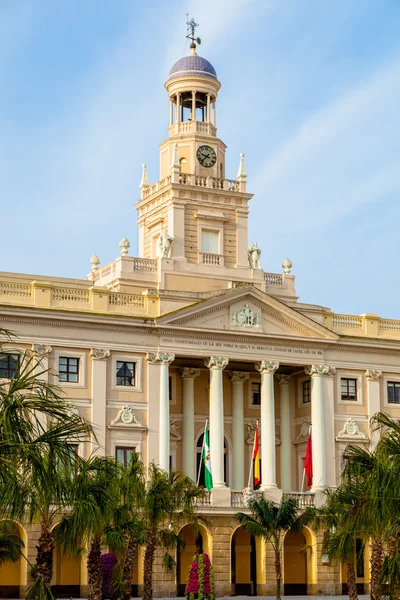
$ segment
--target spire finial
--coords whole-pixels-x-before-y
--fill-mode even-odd
[[[147,175],[146,164],[143,164],[142,167],[143,171],[142,172],[142,176],[141,180],[140,185],[139,187],[143,189],[143,188],[147,188],[149,187],[149,183]]]
[[[187,23],[187,33],[186,38],[190,40],[191,40],[190,48],[191,50],[190,54],[192,55],[196,55],[196,42],[199,46],[201,43],[201,39],[200,37],[196,37],[195,34],[196,30],[199,25],[198,25],[192,17],[189,21],[189,13],[186,13]]]
[[[175,144],[173,156],[173,160],[171,164],[171,172],[174,173],[180,173],[181,164],[180,163],[178,153],[178,144]]]
[[[239,169],[237,175],[237,179],[240,181],[244,181],[247,177],[247,173],[245,168],[244,159],[244,153],[241,153],[240,156],[240,160]]]

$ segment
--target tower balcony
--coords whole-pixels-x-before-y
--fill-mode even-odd
[[[215,137],[217,130],[215,126],[211,122],[193,121],[181,121],[175,123],[169,127],[169,132],[170,136],[192,133],[196,133],[205,134]]]
[[[141,192],[141,201],[147,199],[157,193],[163,191],[166,187],[172,183],[177,183],[179,184],[226,191],[231,192],[245,192],[246,182],[242,181],[227,179],[222,179],[214,177],[206,177],[188,173],[179,173],[177,176],[178,181],[173,181],[171,174],[163,179],[156,182],[150,186],[143,188]]]

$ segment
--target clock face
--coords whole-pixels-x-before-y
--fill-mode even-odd
[[[198,148],[197,153],[197,158],[200,164],[204,167],[209,168],[214,166],[216,162],[217,158],[216,154],[213,148],[207,145],[203,145]]]

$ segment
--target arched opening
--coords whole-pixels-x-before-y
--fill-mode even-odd
[[[23,556],[21,556],[15,561],[7,561],[0,565],[0,598],[20,598],[26,587],[27,583],[27,562]],[[22,553],[25,554],[27,550],[27,537],[25,529],[17,523],[12,523],[11,526],[15,525],[15,529],[11,530],[10,533],[17,535],[22,539],[23,544]]]
[[[60,547],[53,548],[53,575],[51,588],[54,595],[60,598],[67,597],[67,598],[80,596],[81,571],[81,559],[68,552],[69,553],[64,552]]]
[[[184,545],[177,550],[177,595],[182,598],[185,594],[185,590],[188,578],[189,571],[193,557],[197,553],[207,553],[211,557],[211,551],[208,532],[204,526],[199,524],[197,528],[191,525],[187,525],[182,528],[178,536],[184,541]]]
[[[181,173],[188,173],[189,171],[187,161],[188,160],[184,157],[182,157],[179,162],[180,162],[180,169]]]
[[[205,485],[205,479],[204,466],[201,459],[204,436],[203,432],[199,437],[197,441],[196,454],[196,481],[200,481],[199,482],[200,487]],[[229,485],[228,477],[229,473],[228,456],[228,446],[226,438],[224,438],[224,480],[227,486]],[[200,471],[200,479],[199,476],[199,469]]]
[[[307,555],[306,547],[307,545],[306,537],[303,531],[296,533],[287,533],[284,542],[284,595],[307,595],[308,574]]]
[[[231,540],[231,573],[232,595],[257,595],[257,571],[256,548],[256,541],[254,536],[244,531],[243,527],[239,527],[234,533]]]

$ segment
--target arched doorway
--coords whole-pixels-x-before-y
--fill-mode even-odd
[[[176,576],[177,580],[177,595],[181,597],[185,596],[185,588],[187,583],[189,570],[191,565],[193,556],[197,553],[207,553],[211,557],[208,531],[202,524],[195,528],[191,525],[186,525],[180,531],[179,536],[184,542],[184,546],[179,548],[177,554],[177,572]]]
[[[307,555],[306,548],[307,544],[306,537],[303,531],[296,533],[287,533],[284,542],[284,595],[307,595],[307,583],[308,579],[307,566]]]
[[[15,562],[8,561],[0,565],[0,598],[20,598],[25,589],[27,582],[27,562],[23,556],[20,556]],[[27,546],[27,536],[25,530],[17,523],[12,522],[10,526],[15,528],[10,530],[11,534],[17,535],[21,538],[23,543],[22,552],[25,553]]]
[[[80,596],[81,570],[81,558],[73,555],[73,554],[64,552],[60,547],[53,548],[53,571],[52,584],[51,588],[54,595],[60,598],[66,597],[68,598]],[[55,531],[57,527],[57,524],[53,530]]]
[[[364,594],[365,592],[366,574],[368,574],[369,567],[368,560],[366,560],[366,556],[364,545],[362,539],[356,537],[356,556],[355,560],[356,582],[357,590],[358,594]],[[342,595],[348,595],[348,568],[345,562],[341,567]]]
[[[244,531],[243,527],[239,527],[233,534],[231,542],[231,573],[232,595],[257,595],[257,574],[256,551],[256,541],[254,536]]]
[[[199,437],[197,441],[196,448],[196,482],[198,479],[200,487],[205,485],[205,479],[204,466],[201,460],[202,451],[204,436],[204,432]],[[224,480],[227,486],[229,486],[229,482],[228,453],[228,444],[226,438],[224,438]],[[200,479],[199,476],[199,468],[200,470]]]

